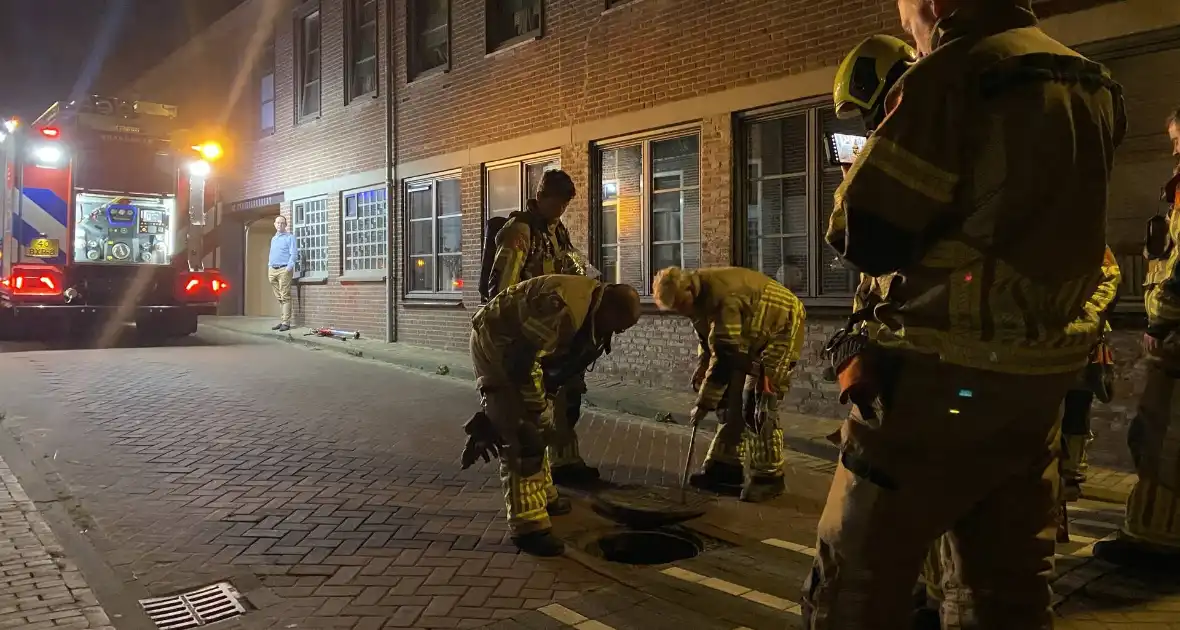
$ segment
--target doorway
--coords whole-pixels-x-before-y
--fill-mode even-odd
[[[273,295],[268,278],[268,263],[271,241],[276,232],[273,222],[273,217],[266,217],[250,223],[246,229],[246,248],[244,278],[244,315],[249,316],[278,318],[280,314],[279,306]]]

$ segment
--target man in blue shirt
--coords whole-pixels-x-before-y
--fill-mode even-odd
[[[282,332],[290,330],[292,313],[291,292],[291,285],[298,254],[295,236],[288,231],[288,219],[281,215],[276,217],[274,223],[277,232],[272,239],[269,256],[268,278],[275,296],[281,308],[281,320],[271,329]]]

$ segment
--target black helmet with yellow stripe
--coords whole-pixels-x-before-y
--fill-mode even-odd
[[[903,40],[887,35],[873,35],[860,43],[846,56],[838,68],[833,94],[837,118],[845,119],[860,115],[870,131],[876,128],[885,116],[884,100],[889,91],[900,77],[918,58],[915,50]]]

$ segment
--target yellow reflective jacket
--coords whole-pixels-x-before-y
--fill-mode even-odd
[[[1039,31],[1031,10],[988,6],[984,9],[962,8],[939,23],[934,52],[915,64],[894,87],[895,106],[872,136],[836,193],[826,240],[856,269],[873,277],[895,273],[888,301],[869,331],[880,346],[935,354],[948,363],[1008,373],[1053,374],[1082,369],[1097,338],[1101,303],[1093,301],[1103,276],[1107,190],[1112,157],[1127,128],[1121,90],[1105,70]]]
[[[724,395],[734,369],[740,369],[746,358],[755,360],[775,341],[788,343],[783,360],[792,363],[799,360],[804,338],[805,309],[793,293],[764,274],[746,268],[721,267],[701,269],[690,273],[696,297],[692,321],[700,342],[699,352],[701,361],[707,363],[704,381],[698,394],[697,406],[703,409],[715,409]],[[779,370],[782,366],[763,366],[768,369]]]
[[[1175,245],[1180,242],[1180,221],[1174,220],[1180,208],[1180,190],[1174,199],[1172,209],[1168,216],[1169,253],[1166,259],[1148,261],[1148,271],[1145,283],[1145,308],[1148,320],[1148,333],[1161,340],[1180,325],[1180,275],[1177,265],[1180,260],[1180,248]]]
[[[574,252],[567,230],[560,220],[548,224],[535,210],[535,200],[529,200],[526,211],[510,219],[496,236],[497,249],[490,273],[490,289],[489,294],[493,296],[521,281],[549,274],[566,274],[585,275],[572,256]]]
[[[495,297],[477,311],[471,322],[479,343],[489,355],[503,357],[506,373],[519,386],[527,409],[537,412],[545,408],[542,361],[549,360],[559,361],[564,355],[581,350],[572,347],[579,331],[586,325],[593,326],[593,316],[599,302],[603,285],[596,280],[581,276],[565,275],[547,275],[517,283]],[[592,329],[582,339],[587,343],[597,343],[596,332]]]

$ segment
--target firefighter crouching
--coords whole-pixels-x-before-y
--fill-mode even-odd
[[[778,406],[789,387],[791,372],[800,355],[804,331],[805,310],[795,294],[763,274],[744,268],[712,268],[693,271],[672,267],[660,270],[653,283],[653,296],[660,309],[690,317],[700,340],[700,361],[692,382],[699,395],[689,421],[696,426],[706,415],[724,405],[726,410],[717,433],[711,445],[702,472],[692,477],[693,486],[712,490],[740,486],[742,501],[761,502],[784,493],[783,433],[778,424]]]
[[[861,393],[841,430],[841,455],[818,530],[817,559],[803,589],[806,628],[908,629],[912,607],[910,594],[928,550],[944,532],[954,564],[944,579],[943,628],[1051,628],[1049,576],[1053,559],[1061,402],[1088,360],[1110,298],[1100,291],[1110,159],[1127,128],[1120,89],[1105,70],[1040,32],[1028,0],[961,1],[900,0],[901,21],[925,55],[902,76],[891,95],[892,105],[837,191],[826,239],[850,266],[875,278],[892,274],[885,301],[871,310],[860,378],[841,387]]]
[[[505,290],[480,309],[473,318],[470,351],[483,408],[464,428],[469,436],[463,455],[464,469],[481,456],[486,462],[491,454],[500,456],[500,473],[513,542],[524,552],[545,557],[562,554],[565,545],[551,533],[549,516],[569,513],[569,501],[557,496],[545,447],[553,430],[554,402],[551,395],[565,384],[561,380],[580,373],[609,348],[611,336],[626,330],[638,322],[640,304],[636,291],[628,285],[604,284],[586,277],[567,275],[547,275],[521,282]]]
[[[1096,557],[1119,564],[1174,570],[1180,561],[1180,413],[1175,402],[1180,396],[1180,247],[1180,222],[1176,218],[1180,208],[1180,166],[1176,167],[1175,175],[1165,188],[1165,199],[1172,204],[1165,222],[1159,215],[1150,222],[1145,254],[1148,259],[1145,302],[1149,327],[1143,338],[1147,369],[1146,382],[1136,414],[1128,430],[1128,442],[1138,477],[1127,501],[1125,522],[1117,539],[1096,543],[1094,551]],[[1180,163],[1180,108],[1166,121],[1174,155]]]
[[[548,274],[587,275],[589,265],[584,256],[573,247],[569,234],[560,218],[577,192],[572,180],[563,170],[550,170],[543,174],[534,199],[528,199],[525,211],[513,213],[495,236],[494,258],[490,266],[487,299],[522,281]],[[586,391],[584,373],[570,375],[566,384],[558,393],[554,405],[554,430],[548,447],[555,482],[564,485],[577,485],[595,481],[599,478],[598,469],[587,465],[580,454],[575,427],[580,417],[582,398]]]

